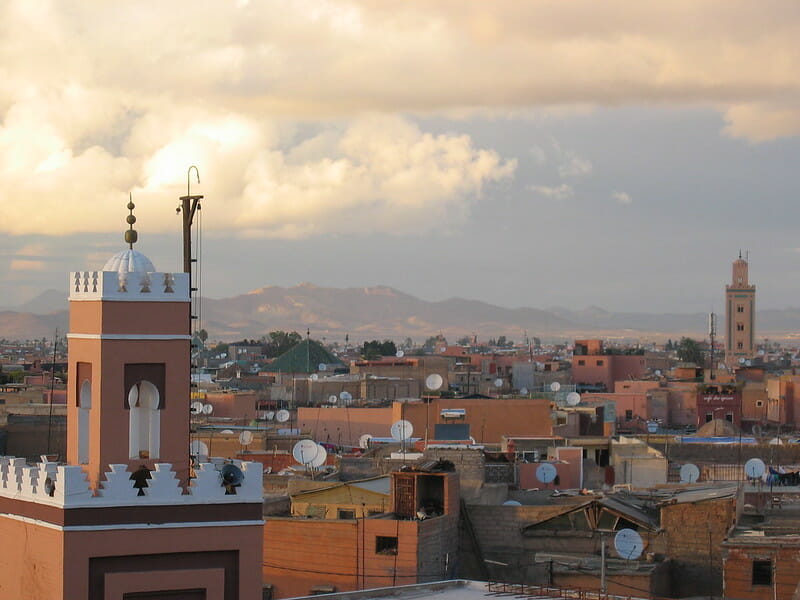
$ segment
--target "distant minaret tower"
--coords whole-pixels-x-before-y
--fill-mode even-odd
[[[726,285],[726,300],[725,304],[726,314],[725,362],[728,367],[739,366],[742,362],[752,358],[755,353],[755,286],[748,283],[748,262],[743,258],[740,251],[738,259],[733,262],[732,269],[732,280],[730,285]]]

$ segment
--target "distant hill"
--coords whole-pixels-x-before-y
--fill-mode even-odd
[[[358,288],[328,288],[306,283],[293,287],[266,286],[245,294],[223,299],[204,299],[202,305],[202,323],[213,339],[257,338],[270,331],[280,329],[304,332],[308,327],[316,338],[326,337],[340,339],[348,333],[354,342],[369,338],[412,338],[417,341],[440,332],[453,341],[458,337],[475,333],[482,339],[503,335],[520,342],[525,332],[545,339],[599,336],[655,339],[685,335],[701,338],[706,334],[706,314],[687,314],[614,313],[595,306],[577,311],[554,307],[546,310],[531,308],[507,309],[479,301],[454,298],[437,302],[426,301],[385,286]],[[63,332],[67,326],[67,292],[48,291],[19,307],[0,313],[0,338],[25,339],[51,336],[56,326]],[[757,330],[759,338],[781,339],[795,336],[800,330],[800,309],[758,311]]]

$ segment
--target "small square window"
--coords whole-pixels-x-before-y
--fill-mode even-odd
[[[585,366],[585,360],[578,360],[578,365],[581,366]]]
[[[355,519],[355,511],[346,509],[337,509],[337,518],[340,519],[350,520]]]
[[[398,552],[398,538],[390,536],[376,536],[375,554],[384,555],[396,555]]]
[[[598,366],[602,366],[604,365],[604,361],[602,360],[597,360],[596,365]]]
[[[763,401],[759,400],[757,400],[755,404],[756,404],[756,407],[763,407],[764,404]]]
[[[743,313],[744,311],[744,307],[742,305],[738,305],[737,308],[737,313]]]
[[[753,585],[772,585],[772,560],[754,560],[752,564],[752,579],[751,581]]]
[[[625,413],[625,419],[628,421],[632,420],[633,416],[633,411],[631,410],[626,410]]]

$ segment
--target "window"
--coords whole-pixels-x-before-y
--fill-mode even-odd
[[[726,421],[733,423],[733,413],[726,413],[725,417]]]
[[[743,313],[744,311],[744,306],[742,305],[737,305],[736,309],[737,313]]]
[[[142,380],[130,388],[128,395],[129,413],[129,456],[133,459],[158,459],[160,450],[160,421],[159,402],[160,396],[158,390],[154,384],[146,380]]]
[[[743,349],[743,342],[737,342],[737,349]]]
[[[398,538],[390,536],[376,536],[375,553],[382,555],[396,555],[398,552]]]
[[[89,460],[89,418],[91,406],[91,382],[86,378],[81,385],[79,395],[78,420],[78,462],[81,464],[88,464]]]
[[[340,519],[350,520],[355,519],[355,511],[346,509],[337,509],[337,518]]]
[[[736,330],[739,331],[744,331],[744,324],[742,323],[737,323],[736,326]]]
[[[578,365],[581,366],[585,366],[585,360],[578,360]]]
[[[628,410],[625,411],[625,419],[628,421],[632,420],[633,416],[633,411],[628,409]]]
[[[712,421],[713,419],[713,414],[711,413],[706,413],[705,416],[705,422],[707,423]]]
[[[604,361],[602,360],[597,360],[596,365],[598,366],[602,366],[604,365]]]
[[[754,560],[752,564],[752,579],[751,581],[753,585],[772,585],[772,560]]]
[[[764,403],[763,402],[762,400],[757,400],[756,403],[756,407],[762,407]]]

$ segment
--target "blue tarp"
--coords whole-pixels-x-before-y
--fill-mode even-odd
[[[740,437],[736,436],[724,437],[705,437],[683,436],[676,436],[676,440],[682,443],[700,443],[723,444],[736,444],[740,443],[745,444],[755,444],[757,440],[753,437]]]

